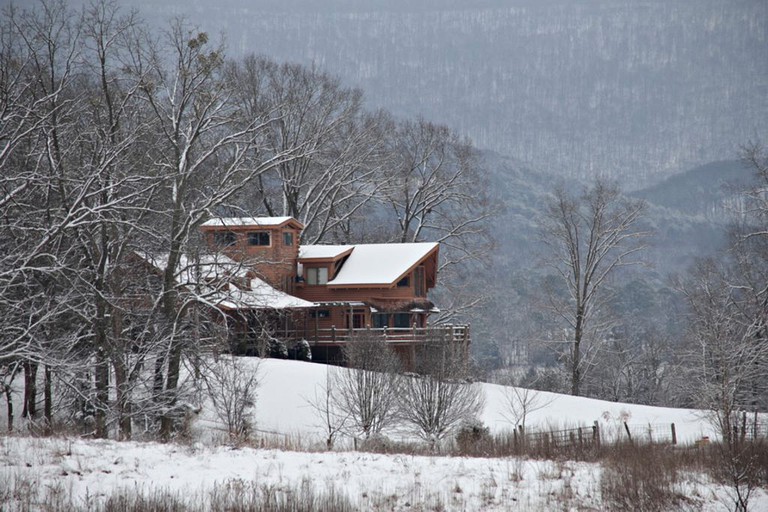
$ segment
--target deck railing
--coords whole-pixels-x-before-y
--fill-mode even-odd
[[[353,329],[332,327],[323,329],[312,329],[288,331],[277,335],[292,340],[305,339],[313,345],[337,345],[346,343],[352,340],[367,337],[380,337],[392,344],[407,343],[422,343],[435,339],[442,339],[448,341],[468,343],[470,340],[469,325],[442,324],[433,326],[401,328],[392,327],[374,328],[357,328]]]

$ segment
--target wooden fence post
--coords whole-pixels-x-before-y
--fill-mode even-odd
[[[601,443],[599,427],[598,421],[596,420],[595,420],[592,428],[593,430],[593,442],[599,447]]]
[[[625,430],[629,439],[630,443],[632,442],[632,438],[630,430],[626,421],[624,423]]]
[[[676,446],[677,442],[676,428],[674,423],[671,423],[671,430],[672,440],[672,444]]]
[[[335,325],[332,325],[331,328],[331,333],[332,341],[335,342],[336,340],[336,330]]]

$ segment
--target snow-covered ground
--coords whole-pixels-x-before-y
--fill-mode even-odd
[[[659,427],[670,425],[674,422],[679,443],[688,444],[707,436],[714,437],[714,430],[701,411],[627,404],[559,394],[539,392],[538,403],[547,406],[529,413],[526,423],[530,429],[545,428],[591,426],[596,420],[606,436],[623,428],[623,420],[635,428],[650,424]],[[307,403],[307,398],[313,397],[318,386],[324,385],[329,367],[325,365],[270,359],[261,361],[259,372],[261,383],[258,389],[258,400],[255,418],[259,429],[284,433],[305,435],[322,432],[314,411]],[[511,429],[505,386],[482,384],[487,405],[481,419],[494,433]]]
[[[316,492],[341,492],[361,510],[600,510],[605,508],[601,494],[601,465],[567,461],[541,461],[512,458],[478,458],[373,454],[353,451],[289,451],[220,445],[200,442],[221,427],[206,410],[193,428],[196,437],[186,444],[169,444],[68,439],[49,439],[14,436],[0,437],[0,479],[8,490],[31,480],[39,489],[63,489],[72,496],[74,504],[86,509],[120,489],[145,492],[169,492],[202,508],[216,487],[238,485],[273,491],[295,490],[310,485]],[[327,366],[289,361],[263,360],[259,367],[260,382],[255,418],[259,431],[275,432],[302,439],[305,445],[322,446],[322,430],[306,401],[326,379]],[[624,419],[631,424],[676,424],[679,439],[687,443],[714,432],[701,415],[693,411],[621,404],[582,398],[544,394],[546,407],[529,415],[528,426],[592,425],[595,420],[608,432]],[[692,475],[677,482],[677,492],[693,499],[688,505],[705,510],[725,510],[729,508],[728,488],[715,484],[703,475]],[[510,428],[505,419],[504,387],[485,384],[486,409],[481,420],[494,431]],[[753,510],[768,510],[768,493],[761,489],[751,502]],[[244,359],[246,366],[258,362]]]

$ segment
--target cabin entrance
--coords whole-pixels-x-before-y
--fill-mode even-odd
[[[365,327],[365,310],[361,309],[355,309],[348,312],[347,317],[347,329],[361,329]]]

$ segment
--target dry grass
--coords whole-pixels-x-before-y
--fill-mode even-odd
[[[616,446],[606,453],[601,480],[601,491],[605,508],[611,510],[631,510],[652,512],[683,509],[694,504],[687,496],[683,488],[683,461],[676,452],[668,447],[654,445],[640,446],[626,444],[622,446]]]

